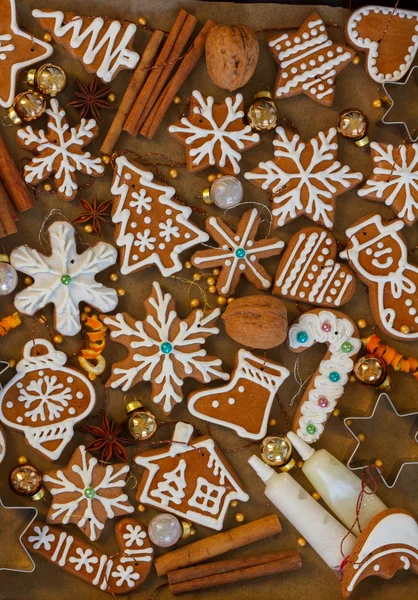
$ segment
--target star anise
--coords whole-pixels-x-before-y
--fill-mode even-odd
[[[85,223],[92,221],[93,230],[100,238],[101,234],[101,222],[106,222],[110,216],[108,209],[111,204],[111,200],[98,203],[97,196],[94,197],[91,203],[80,197],[78,202],[83,210],[83,212],[71,222],[76,223]]]
[[[66,105],[80,109],[79,110],[79,119],[91,117],[97,121],[100,121],[100,109],[112,109],[112,104],[105,99],[111,90],[110,86],[99,88],[99,81],[96,74],[92,81],[87,85],[79,80],[75,80],[79,90],[75,94],[76,99],[73,100]]]
[[[105,413],[102,418],[101,427],[97,426],[84,426],[82,430],[96,437],[85,449],[89,451],[93,450],[101,451],[101,462],[108,463],[113,456],[117,461],[127,462],[128,458],[124,446],[133,445],[134,441],[123,437],[120,434],[124,424],[122,423],[118,425],[108,419]]]

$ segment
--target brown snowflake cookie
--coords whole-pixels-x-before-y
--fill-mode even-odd
[[[376,576],[386,579],[391,579],[398,570],[408,570],[418,576],[418,524],[416,518],[406,510],[394,508],[384,510],[372,518],[363,529],[344,566],[342,584],[342,594],[344,598],[348,598],[356,586],[364,579],[371,576]]]
[[[203,268],[220,267],[221,271],[217,281],[217,291],[224,296],[232,295],[242,275],[243,275],[259,289],[268,289],[271,285],[271,277],[260,263],[261,259],[275,256],[281,253],[284,247],[284,242],[276,238],[269,238],[255,241],[256,234],[261,221],[257,209],[251,209],[242,215],[235,232],[218,217],[209,217],[206,221],[206,229],[218,245],[218,248],[196,252],[191,259],[193,265]]]
[[[190,172],[199,172],[214,165],[226,175],[237,175],[240,171],[239,162],[241,158],[241,153],[259,143],[260,138],[245,121],[243,96],[239,93],[233,97],[227,97],[221,104],[214,104],[213,96],[205,97],[198,91],[194,91],[191,100],[189,117],[184,117],[178,122],[168,128],[173,137],[185,146],[186,152],[187,167]]]
[[[116,517],[135,511],[123,490],[130,467],[128,465],[116,463],[103,465],[86,450],[84,446],[78,446],[65,468],[48,471],[43,475],[43,482],[51,494],[52,500],[47,517],[47,523],[53,523],[64,524],[73,523],[78,526],[89,539],[93,541],[98,539],[104,528],[107,519]]]
[[[229,504],[234,500],[246,501],[250,498],[243,490],[241,483],[213,439],[208,436],[193,438],[193,426],[179,421],[176,425],[170,445],[137,454],[134,462],[146,469],[138,486],[137,500],[144,504],[173,514],[212,529],[221,530]]]
[[[23,541],[27,549],[46,558],[49,562],[62,568],[67,572],[100,589],[109,593],[115,597],[120,594],[132,592],[144,583],[151,569],[153,558],[153,550],[144,526],[136,519],[124,518],[115,525],[115,536],[120,550],[108,556],[90,544],[73,533],[60,528],[47,525],[40,521],[34,521],[26,530],[23,536]]]
[[[410,11],[398,8],[374,6],[365,6],[353,12],[346,25],[345,32],[348,43],[356,49],[367,53],[366,68],[371,78],[379,83],[398,81],[407,73],[414,60],[418,47],[418,12]]]
[[[388,144],[373,142],[370,145],[372,161],[374,165],[373,172],[362,188],[358,191],[358,195],[365,198],[382,202],[391,207],[398,217],[402,219],[408,227],[418,219],[418,143],[395,146]]]
[[[100,158],[92,158],[90,153],[82,150],[98,135],[99,129],[95,120],[91,119],[87,121],[83,118],[77,127],[70,128],[67,122],[65,112],[59,105],[57,100],[53,98],[50,102],[50,107],[45,111],[48,116],[47,133],[43,130],[33,130],[30,125],[17,131],[17,140],[20,146],[36,155],[24,168],[24,178],[26,183],[36,185],[40,182],[54,175],[57,192],[63,199],[69,201],[74,199],[78,192],[78,186],[75,176],[75,171],[94,177],[101,177],[104,173],[104,167]]]
[[[338,307],[348,302],[352,297],[356,288],[355,276],[351,270],[346,266],[336,262],[337,250],[337,244],[332,234],[318,227],[309,227],[300,230],[292,236],[285,251],[282,256],[276,273],[273,294],[292,300],[327,307]]]
[[[275,98],[283,98],[304,94],[316,101],[326,106],[331,106],[334,98],[336,75],[350,63],[355,54],[353,50],[339,43],[335,43],[329,38],[323,21],[318,14],[314,12],[303,24],[295,34],[281,33],[269,41],[270,52],[280,67],[275,86]]]

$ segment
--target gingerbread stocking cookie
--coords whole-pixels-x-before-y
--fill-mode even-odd
[[[365,216],[350,227],[346,232],[348,244],[345,250],[340,253],[341,257],[347,259],[357,275],[369,288],[369,300],[374,319],[380,328],[390,337],[406,341],[418,340],[418,267],[408,261],[408,252],[406,242],[401,232],[404,226],[404,222],[399,220],[387,222],[383,222],[380,215],[375,214]]]
[[[89,381],[82,373],[66,366],[67,358],[66,354],[56,350],[49,341],[42,339],[35,339],[26,343],[23,350],[23,357],[16,366],[16,374],[0,393],[0,420],[9,427],[24,433],[27,443],[51,461],[57,460],[66,446],[72,439],[75,425],[89,415],[94,408],[96,396],[94,389]]]
[[[254,440],[262,439],[266,433],[271,407],[277,391],[283,382],[290,374],[288,370],[276,362],[269,359],[257,356],[246,350],[242,349],[236,355],[234,370],[231,375],[231,380],[222,387],[205,390],[200,390],[191,394],[188,399],[188,409],[191,414],[205,421],[225,426],[234,430],[241,437]]]

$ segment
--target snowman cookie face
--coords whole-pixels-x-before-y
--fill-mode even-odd
[[[22,360],[17,364],[15,377],[6,385],[0,395],[0,421],[11,428],[24,432],[27,443],[50,460],[57,460],[73,435],[75,424],[87,416],[93,409],[95,402],[95,391],[88,379],[78,371],[65,366],[67,358],[64,353],[56,350],[50,342],[43,339],[36,339],[25,344]]]

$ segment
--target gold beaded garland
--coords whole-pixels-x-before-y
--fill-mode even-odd
[[[269,421],[269,426],[273,426],[272,427],[276,426],[277,422],[275,418],[271,418]]]
[[[32,285],[34,281],[32,277],[28,276],[27,275],[24,279],[25,286],[26,285]]]
[[[372,100],[372,107],[378,109],[382,107],[382,102],[379,98]]]
[[[27,457],[23,455],[22,455],[18,457],[18,461],[17,461],[19,465],[25,465],[28,461]]]
[[[43,35],[43,40],[48,43],[52,41],[52,39],[53,39],[51,34],[47,32],[44,34]]]
[[[200,300],[198,298],[194,298],[190,300],[190,307],[194,309],[198,308],[200,305]]]
[[[305,463],[301,460],[298,460],[296,463],[297,468],[302,469],[302,468],[304,464]]]
[[[43,190],[46,192],[50,192],[52,191],[52,187],[51,183],[47,182],[43,185]]]
[[[360,433],[356,435],[358,436],[357,437],[359,441],[359,442],[363,443],[365,441],[366,437],[364,434]]]
[[[365,329],[367,326],[367,321],[364,319],[362,318],[357,320],[357,325],[359,329]]]
[[[352,425],[352,421],[351,419],[347,419],[345,423],[346,423],[347,426],[351,426]]]
[[[219,276],[220,272],[220,269],[216,268],[215,267],[212,271],[212,274],[215,276]]]
[[[337,417],[339,417],[341,413],[340,409],[339,408],[335,408],[332,412],[332,416]]]
[[[355,376],[354,375],[350,375],[349,378],[349,382],[351,383],[355,383],[357,380]]]
[[[245,517],[243,513],[236,513],[235,515],[235,519],[238,523],[242,523],[245,519]]]
[[[235,299],[234,297],[230,296],[229,298],[228,296],[227,303],[227,304],[231,304]]]
[[[176,169],[172,168],[171,170],[170,168],[169,174],[170,178],[174,178],[173,179],[177,178],[179,173],[178,172]]]
[[[188,259],[184,264],[184,268],[189,269],[193,268],[192,267],[192,264]]]
[[[103,164],[108,165],[111,163],[111,159],[109,155],[104,154],[101,159],[103,163]]]
[[[360,63],[360,57],[359,55],[355,55],[352,60],[352,64],[357,65]]]
[[[109,280],[112,282],[117,282],[119,279],[119,277],[117,273],[111,273],[109,276]]]
[[[139,504],[137,508],[139,512],[145,512],[146,508],[144,504]]]
[[[201,274],[196,272],[197,273],[194,273],[192,277],[193,281],[197,282],[200,281],[201,277]]]
[[[119,288],[117,291],[118,296],[120,296],[121,297],[126,295],[126,290],[122,289],[124,288]]]
[[[236,500],[232,500],[231,503],[231,507],[235,508],[236,507],[237,507],[239,502],[237,501],[239,500],[234,499]]]
[[[10,359],[8,362],[8,364],[10,368],[14,368],[16,365],[16,360],[14,359]]]
[[[47,322],[47,317],[45,315],[41,315],[38,319],[38,322],[41,324],[46,324]]]
[[[208,183],[212,183],[217,179],[217,175],[215,174],[211,174],[207,176],[207,179]]]
[[[59,334],[58,334],[54,336],[53,339],[54,344],[56,344],[58,345],[63,343],[63,336]]]
[[[223,306],[227,303],[227,299],[223,296],[218,296],[217,300],[217,304],[221,306]]]
[[[312,493],[312,497],[317,501],[321,500],[320,499],[320,494],[316,491]]]
[[[374,465],[378,468],[379,468],[379,469],[383,467],[383,461],[381,459],[377,459],[374,461]]]
[[[409,332],[410,331],[408,326],[407,325],[403,325],[400,327],[400,331],[404,334],[408,334]]]
[[[93,232],[93,226],[90,224],[86,224],[84,227],[84,231],[89,234]]]
[[[207,285],[210,286],[214,286],[216,283],[216,279],[213,277],[209,277],[207,280]]]
[[[217,289],[215,285],[211,286],[208,287],[208,292],[212,294],[215,294],[217,291]]]
[[[139,17],[138,19],[138,23],[141,27],[145,27],[147,24],[147,20],[143,17]]]
[[[307,545],[307,541],[301,536],[297,538],[297,545],[301,547],[305,547]]]
[[[108,94],[107,98],[108,102],[113,103],[116,101],[116,94],[112,92]]]

